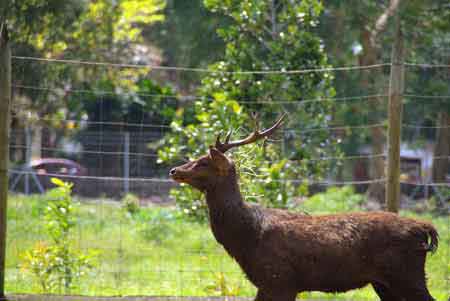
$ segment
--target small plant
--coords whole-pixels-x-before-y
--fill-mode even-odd
[[[174,231],[173,227],[173,223],[174,218],[173,214],[164,210],[157,210],[151,214],[148,212],[142,211],[139,218],[139,222],[137,226],[139,232],[142,237],[147,241],[151,241],[157,244],[160,244],[166,239],[172,235]]]
[[[225,275],[223,272],[215,272],[214,275],[213,281],[205,287],[205,291],[209,294],[211,295],[224,296],[238,296],[240,292],[241,288],[239,284],[235,284],[230,282],[230,281]]]
[[[24,262],[22,265],[22,270],[26,271],[30,271],[36,278],[41,288],[44,292],[48,292],[52,285],[51,276],[53,271],[52,267],[56,265],[55,258],[47,244],[39,241],[35,245],[33,249],[28,251],[24,254]]]
[[[75,225],[74,208],[71,193],[73,184],[65,182],[52,177],[52,183],[57,186],[48,193],[47,207],[44,211],[45,229],[49,237],[49,242],[38,242],[33,249],[26,252],[23,257],[22,270],[33,274],[37,280],[43,292],[50,292],[64,288],[67,293],[74,285],[74,281],[84,275],[87,270],[93,268],[95,253],[85,254],[73,247],[70,242],[71,231]]]
[[[122,206],[130,215],[134,215],[140,212],[140,206],[138,197],[133,194],[129,193],[122,198]]]

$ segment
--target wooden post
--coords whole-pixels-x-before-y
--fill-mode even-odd
[[[401,29],[400,17],[397,12],[396,19],[396,25],[394,41],[392,52],[391,72],[389,90],[388,126],[388,149],[387,168],[386,199],[388,211],[394,212],[398,212],[400,205],[400,154],[401,134],[402,112],[402,106],[404,86],[404,58],[403,35]]]
[[[9,43],[8,33],[6,23],[0,23],[0,299],[4,298],[5,264],[6,243],[7,209],[8,179],[9,145],[9,121],[11,94],[11,53]]]

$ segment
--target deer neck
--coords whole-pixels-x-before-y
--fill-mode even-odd
[[[258,236],[261,224],[260,217],[261,215],[257,209],[244,203],[238,184],[238,178],[234,169],[230,173],[229,177],[225,178],[212,188],[206,190],[206,199],[209,209],[210,222],[213,233],[218,242],[222,244],[229,253],[234,257],[239,258],[239,253],[246,250],[249,246],[253,245]]]

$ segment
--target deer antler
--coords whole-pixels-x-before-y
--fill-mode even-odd
[[[229,141],[232,133],[230,130],[226,135],[224,143],[220,142],[220,138],[221,134],[218,135],[216,141],[215,148],[224,153],[228,150],[234,147],[240,146],[252,143],[263,138],[270,136],[281,124],[283,120],[287,113],[282,114],[278,119],[273,126],[269,128],[262,131],[259,131],[258,117],[256,113],[252,113],[252,118],[254,122],[254,131],[247,137],[241,140],[231,142]]]

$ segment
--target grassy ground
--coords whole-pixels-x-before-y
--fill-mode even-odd
[[[64,293],[101,296],[108,295],[137,295],[200,296],[230,295],[251,296],[255,294],[255,289],[245,278],[238,267],[215,241],[207,225],[188,220],[171,208],[141,208],[136,214],[131,214],[116,202],[96,201],[83,202],[78,208],[76,229],[71,239],[74,247],[83,250],[94,250],[98,253],[95,267],[77,280],[76,287],[69,292],[55,291],[53,293]],[[28,196],[12,195],[9,200],[6,288],[8,293],[42,293],[42,289],[32,274],[21,269],[25,252],[35,246],[38,241],[47,241],[48,237],[45,232],[42,215],[46,205],[45,199],[39,196]],[[449,218],[423,214],[420,218],[431,220],[438,229],[441,237],[439,251],[427,259],[428,282],[433,296],[439,300],[448,300],[450,274],[450,249]],[[335,190],[325,195],[315,196],[302,205],[303,209],[313,213],[339,212],[358,209],[358,203],[362,199],[349,193]],[[312,293],[302,294],[305,298],[367,300],[377,300],[371,287],[339,295]],[[415,215],[410,212],[403,212],[404,215]]]

